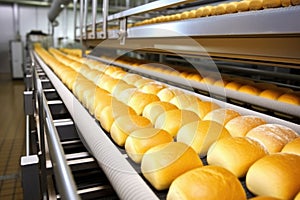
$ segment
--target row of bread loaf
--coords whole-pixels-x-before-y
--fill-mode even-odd
[[[243,0],[241,1],[235,1],[226,3],[222,3],[217,5],[212,5],[202,6],[195,10],[185,11],[181,13],[171,15],[161,16],[149,19],[134,23],[133,26],[137,26],[149,24],[159,23],[173,21],[183,20],[187,19],[204,17],[211,16],[219,15],[228,14],[247,11],[257,10],[282,7],[295,6],[300,4],[300,0]]]
[[[84,75],[73,83],[72,91],[100,122],[103,128],[109,132],[114,142],[124,147],[129,157],[136,162],[141,162],[141,168],[146,179],[157,189],[166,189],[171,185],[168,196],[169,199],[181,197],[195,193],[195,191],[190,191],[190,185],[195,185],[197,195],[207,195],[205,196],[194,196],[192,198],[217,199],[226,191],[234,199],[245,199],[245,193],[237,178],[245,176],[249,167],[253,165],[249,171],[250,175],[247,174],[247,187],[257,195],[271,195],[276,184],[266,189],[267,194],[252,186],[267,188],[266,182],[257,186],[255,175],[260,172],[261,167],[255,168],[253,163],[260,158],[271,159],[279,157],[284,161],[290,157],[295,160],[287,164],[290,169],[278,169],[282,171],[294,171],[299,162],[299,156],[280,153],[275,153],[287,148],[298,141],[296,132],[283,126],[267,124],[263,119],[252,116],[242,116],[236,111],[222,108],[211,102],[205,102],[196,97],[168,87],[148,79],[143,78],[137,75],[127,73],[117,68],[102,65],[98,66],[95,62],[86,60],[86,65],[97,70],[89,73],[86,69],[77,71]],[[299,182],[293,179],[284,181],[291,182],[289,187],[292,192],[288,191],[289,198],[296,195],[295,190],[299,189]],[[203,167],[198,155],[205,157],[208,151],[207,162],[212,165]],[[67,64],[67,56],[60,58],[60,53],[50,50],[56,57]],[[276,197],[288,197],[281,194],[287,188],[283,187],[275,190],[279,191]],[[212,186],[216,186],[215,191],[211,191]],[[275,176],[276,181],[277,172],[269,176]],[[202,178],[209,182],[203,184]],[[299,174],[295,173],[295,177],[299,178]],[[193,196],[185,196],[189,200]],[[193,176],[198,177],[197,179],[191,178]],[[203,191],[209,191],[208,195]],[[283,179],[288,175],[284,174]],[[172,142],[175,138],[177,142]],[[224,182],[220,182],[220,177]]]

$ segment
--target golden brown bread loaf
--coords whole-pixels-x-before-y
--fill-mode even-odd
[[[178,142],[182,142],[190,146],[202,157],[206,156],[207,152],[209,148],[212,144],[213,143],[218,140],[227,137],[231,137],[231,136],[227,130],[220,124],[216,122],[212,121],[195,121],[185,125],[180,128],[176,137]]]
[[[258,95],[261,97],[270,99],[275,100],[281,95],[282,95],[282,92],[278,90],[274,89],[268,89],[263,91]]]
[[[226,6],[226,13],[228,14],[232,13],[236,13],[237,12],[237,8],[238,2],[230,2],[232,3],[227,3]]]
[[[246,134],[246,136],[257,140],[263,144],[267,149],[269,153],[271,153],[280,152],[285,145],[293,140],[297,137],[297,133],[295,132],[291,129],[287,127],[277,124],[266,124],[255,127]]]
[[[131,133],[126,140],[125,145],[125,149],[127,154],[134,162],[139,163],[140,163],[145,152],[151,148],[158,145],[171,142],[173,141],[173,137],[167,132],[161,129],[149,128],[142,128],[144,129],[139,129]]]
[[[252,129],[258,126],[266,123],[266,121],[259,117],[250,115],[246,115],[242,116],[239,116],[234,118],[227,122],[227,123],[225,126],[225,127],[233,137],[237,137],[244,136]]]
[[[179,128],[188,123],[199,120],[199,118],[195,113],[190,111],[184,110],[174,109],[176,110],[170,110],[165,112],[158,116],[158,117],[155,122],[155,128],[167,130],[166,131],[169,133],[174,137],[175,137]]]
[[[203,101],[197,100],[199,101],[194,101],[190,103],[190,105],[185,109],[191,111],[195,113],[199,116],[200,119],[203,119],[205,115],[213,110],[220,108],[221,107],[217,104],[209,101]]]
[[[259,10],[263,8],[263,0],[251,0],[249,3],[249,10]]]
[[[300,190],[296,196],[295,196],[294,200],[300,200]]]
[[[138,115],[124,115],[126,116],[121,116],[115,119],[115,120],[112,125],[110,130],[110,134],[114,142],[120,146],[124,146],[126,140],[128,136],[132,132],[136,130],[144,128],[148,128],[152,127],[152,125],[150,121],[148,119]]]
[[[300,97],[291,93],[287,93],[282,95],[281,95],[277,100],[281,102],[287,103],[295,105],[300,105]]]
[[[296,6],[294,5],[300,5],[300,0],[291,0],[292,5]]]
[[[194,200],[203,199],[207,200],[226,199],[246,200],[246,195],[244,190],[241,184],[237,178],[229,171],[221,167],[215,166],[205,166],[203,167],[195,168],[183,174],[175,179],[172,183],[168,192],[167,196],[167,200],[175,200],[179,199],[184,200]]]
[[[225,85],[226,90],[227,89],[234,90],[238,90],[242,85],[243,84],[233,81],[230,82]]]
[[[238,2],[237,7],[237,9],[238,12],[248,11],[249,9],[249,5],[250,1],[248,0],[245,0]]]
[[[263,0],[263,8],[272,8],[281,7],[281,0]]]
[[[203,120],[210,120],[215,121],[223,125],[226,125],[227,122],[236,117],[240,116],[240,114],[236,111],[232,109],[222,108],[220,108],[212,111],[206,114]]]
[[[248,94],[257,96],[260,92],[261,91],[257,88],[253,86],[249,85],[245,85],[241,86],[238,90],[240,92],[246,93]]]
[[[282,153],[275,153],[264,157],[257,161],[250,167],[246,177],[246,184],[248,189],[253,193],[257,195],[265,196],[269,196],[281,199],[293,199],[297,194],[300,190],[300,172],[299,168],[300,164],[300,156],[294,154]]]
[[[289,153],[296,154],[300,156],[300,137],[297,138],[291,141],[283,147],[282,151],[281,152],[285,153]]]
[[[141,165],[141,169],[144,176],[152,185],[152,186],[158,190],[162,190],[166,189],[171,185],[172,181],[182,174],[192,169],[199,167],[203,165],[200,159],[195,151],[190,147],[183,143],[174,142],[158,145],[148,150],[144,155],[142,159]]]
[[[210,147],[207,154],[207,162],[211,165],[215,165],[223,167],[231,172],[238,177],[244,177],[246,174],[250,166],[257,160],[267,155],[267,151],[262,144],[255,140],[245,137],[228,137],[218,140],[212,145]]]
[[[148,104],[144,109],[142,115],[150,120],[152,124],[155,124],[155,122],[158,116],[164,112],[170,110],[178,109],[175,105],[168,102],[158,101]]]

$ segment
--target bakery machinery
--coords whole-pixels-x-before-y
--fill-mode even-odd
[[[103,0],[101,6],[94,1],[81,0],[79,4],[80,26],[75,25],[74,33],[80,33],[76,39],[83,45],[82,50],[62,48],[57,49],[32,43],[27,53],[24,100],[26,117],[26,156],[21,158],[24,199],[177,199],[191,192],[186,188],[193,188],[194,183],[188,178],[210,172],[217,173],[236,188],[231,193],[227,189],[224,195],[237,194],[232,199],[242,199],[273,195],[256,188],[255,174],[264,174],[259,166],[262,158],[271,163],[273,154],[283,160],[296,160],[286,166],[286,173],[292,172],[296,180],[300,175],[294,164],[299,162],[299,155],[288,153],[279,153],[291,142],[298,140],[300,129],[299,71],[300,57],[299,51],[300,37],[300,7],[296,1],[247,1],[234,2],[228,1],[215,1],[211,3],[204,1],[154,1],[113,14],[108,13],[109,1]],[[162,130],[159,137],[146,152],[137,152],[139,139],[154,130]],[[300,183],[292,178],[288,180],[290,191],[274,193],[277,198],[298,199]],[[204,127],[214,127],[214,133],[223,130],[213,139],[203,139],[201,148],[197,150],[196,144],[186,139],[187,133],[207,134],[209,138],[214,137],[210,129]],[[266,129],[282,142],[275,147],[257,135],[263,135],[258,127]],[[226,152],[226,158],[236,151],[240,152],[238,161],[229,159],[222,162],[220,152]],[[203,187],[214,188],[217,181],[207,178],[207,186],[202,180]],[[151,112],[156,104],[163,105],[163,113]],[[97,7],[102,7],[102,19],[97,21]],[[236,143],[250,146],[248,150],[242,149]],[[246,157],[247,166],[238,166]],[[237,167],[229,167],[227,163],[236,163]],[[284,154],[294,159],[280,158]],[[218,186],[220,192],[227,184]],[[276,130],[285,130],[281,136]],[[262,182],[259,188],[268,188]],[[88,9],[90,3],[92,10],[90,15]],[[91,24],[87,19],[91,15]],[[274,184],[270,182],[271,191]],[[204,108],[199,105],[210,105]],[[188,199],[196,197],[184,196]],[[75,9],[78,2],[74,1]]]

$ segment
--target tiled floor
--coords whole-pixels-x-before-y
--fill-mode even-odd
[[[23,110],[23,98],[24,84],[22,80],[12,81],[9,75],[0,74],[0,144],[0,200],[16,200],[23,199],[23,196],[21,184],[21,180],[20,157],[25,154],[25,116]]]

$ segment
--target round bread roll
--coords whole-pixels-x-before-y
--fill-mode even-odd
[[[203,120],[210,120],[220,123],[218,124],[226,125],[227,122],[236,117],[240,116],[240,115],[237,111],[230,109],[225,108],[221,108],[212,111],[206,114]]]
[[[122,102],[116,100],[111,104],[105,107],[100,113],[98,112],[96,112],[95,118],[98,119],[103,129],[107,131],[108,132],[110,132],[110,129],[114,121],[117,117],[123,116],[136,115],[136,113],[133,109]]]
[[[232,13],[236,13],[237,11],[237,6],[238,2],[230,2],[232,3],[227,3],[226,6],[226,13],[228,14]]]
[[[154,82],[154,80],[146,78],[142,78],[140,79],[135,82],[134,81],[134,86],[138,87],[139,88],[143,87],[144,85],[150,83]]]
[[[203,7],[202,17],[203,16],[210,16],[211,14],[211,12],[212,6],[207,6]]]
[[[214,81],[214,86],[222,87],[226,87],[224,86],[229,83],[227,80],[221,79],[219,80],[215,82]]]
[[[200,82],[204,84],[208,84],[213,85],[214,84],[216,80],[212,77],[205,77],[201,79]]]
[[[251,95],[255,95],[257,96],[260,92],[260,90],[253,86],[249,85],[245,85],[241,86],[238,90],[240,92],[246,93]]]
[[[286,93],[286,94],[281,95],[277,100],[281,102],[282,102],[295,105],[300,105],[300,97],[299,97],[295,95],[290,93]]]
[[[152,186],[158,190],[163,190],[169,188],[173,180],[182,174],[192,169],[199,167],[203,165],[200,159],[195,151],[190,147],[183,143],[174,142],[158,145],[148,150],[144,155],[142,159],[141,166],[141,170],[144,176],[152,185]]]
[[[134,85],[134,83],[142,78],[140,75],[128,73],[121,79],[124,81],[128,83],[129,84]]]
[[[162,101],[169,102],[174,96],[178,95],[183,94],[183,92],[179,90],[169,88],[165,88],[161,90],[157,93],[157,95],[160,99]]]
[[[141,92],[137,91],[133,93],[129,100],[128,105],[134,109],[138,115],[141,115],[146,105],[147,105],[153,102],[159,101],[159,99],[156,95],[152,94],[148,94]]]
[[[274,100],[278,99],[279,96],[282,95],[282,92],[278,90],[274,89],[268,89],[263,91],[258,95],[261,97],[270,99]]]
[[[300,200],[300,190],[294,199],[295,200]]]
[[[227,122],[227,123],[225,126],[225,127],[230,133],[233,137],[245,136],[250,130],[258,126],[266,123],[266,121],[259,117],[250,115],[247,115],[243,116],[239,116],[234,118]]]
[[[300,5],[300,0],[291,0],[292,5],[296,6],[294,5]]]
[[[144,93],[155,94],[155,96],[158,92],[164,88],[165,88],[165,86],[159,83],[155,82],[149,82],[151,83],[146,83],[145,85],[141,87],[141,91],[146,92]]]
[[[119,97],[119,96],[121,93],[122,92],[125,90],[130,89],[134,89],[132,90],[137,89],[132,85],[128,84],[123,81],[122,81],[118,82],[118,83],[111,92],[112,96],[117,97],[115,98]]]
[[[166,131],[169,133],[174,137],[175,137],[179,128],[188,123],[199,120],[199,117],[193,112],[185,110],[180,110],[176,109],[174,110],[170,110],[165,112],[158,116],[158,117],[155,122],[155,128],[167,130]]]
[[[96,108],[94,110],[94,115],[96,116],[100,116],[101,113],[103,109],[107,106],[111,105],[115,102],[118,101],[118,100],[110,95],[106,95],[104,94],[100,96],[102,97],[100,98],[95,98],[93,101],[92,99],[90,104],[89,102],[89,110],[92,110],[92,108]]]
[[[177,140],[178,142],[182,142],[190,146],[202,157],[206,156],[209,148],[212,144],[213,143],[218,140],[227,137],[232,137],[229,133],[223,126],[216,122],[212,121],[195,121],[182,126],[179,130],[177,136]]]
[[[245,0],[238,2],[237,7],[237,9],[238,12],[248,11],[249,9],[249,5],[250,1],[248,0]]]
[[[263,8],[274,8],[281,7],[281,0],[263,0]]]
[[[289,142],[297,138],[297,133],[295,132],[291,129],[287,127],[277,124],[264,124],[254,128],[247,133],[246,136],[257,140],[263,144],[267,149],[269,153],[271,153],[280,152],[285,145]]]
[[[251,0],[249,3],[249,10],[259,10],[263,8],[263,0]]]
[[[101,88],[106,90],[111,93],[113,93],[114,89],[119,85],[123,85],[128,84],[124,81],[119,79],[117,79],[111,77],[101,84]]]
[[[110,96],[109,92],[96,86],[97,87],[93,88],[87,90],[83,92],[83,103],[88,110],[93,116],[95,109],[95,105],[96,99],[101,99],[103,95],[108,96],[108,95]]]
[[[220,4],[216,6],[215,14],[218,15],[222,15],[226,13],[226,4]]]
[[[195,112],[200,118],[201,119],[203,119],[205,115],[213,110],[220,108],[220,106],[215,103],[207,101],[196,101],[192,103],[191,102],[190,106],[189,106],[185,109],[188,110]]]
[[[286,153],[296,154],[300,156],[300,137],[298,137],[287,144],[285,145],[281,152]]]
[[[167,200],[175,200],[179,199],[184,200],[194,200],[203,199],[207,200],[226,199],[231,199],[246,200],[246,194],[239,180],[229,171],[221,167],[215,166],[205,166],[203,167],[195,168],[183,174],[175,179],[172,183],[168,192],[167,196]]]
[[[149,104],[144,108],[142,115],[150,120],[152,124],[155,124],[155,122],[158,116],[164,112],[170,110],[178,109],[175,105],[168,102],[157,101]]]
[[[120,146],[124,146],[126,140],[129,134],[137,129],[148,128],[152,127],[152,125],[150,121],[148,119],[138,115],[124,115],[126,116],[121,116],[117,118],[116,118],[111,127],[110,133],[112,138],[114,142]]]
[[[226,89],[234,90],[238,90],[242,85],[243,84],[233,81],[232,81],[227,84],[225,86]]]
[[[256,197],[251,198],[248,200],[281,200],[279,199],[274,197],[266,196],[258,196]]]
[[[246,174],[249,168],[254,162],[263,157],[267,155],[267,151],[262,144],[255,140],[249,138],[243,137],[227,137],[216,141],[209,149],[207,155],[207,162],[211,165],[215,165],[223,167],[231,172],[238,177],[244,177]]]
[[[202,100],[200,100],[200,99],[193,95],[182,93],[184,94],[177,95],[173,97],[170,101],[170,103],[171,103],[175,105],[180,109],[185,109],[189,107],[191,103],[197,102]]]
[[[199,74],[190,74],[187,78],[187,79],[199,82],[202,80],[202,76]]]
[[[257,195],[265,196],[269,196],[281,199],[293,199],[297,194],[300,190],[300,172],[299,168],[300,164],[300,156],[294,154],[280,153],[275,153],[264,157],[257,161],[250,167],[246,177],[246,184],[248,189],[253,193]]]
[[[126,140],[125,145],[125,149],[127,154],[134,162],[139,163],[140,163],[145,152],[151,148],[158,145],[171,142],[173,141],[173,137],[167,132],[161,129],[151,128],[145,128],[143,129],[139,129],[131,133]]]

